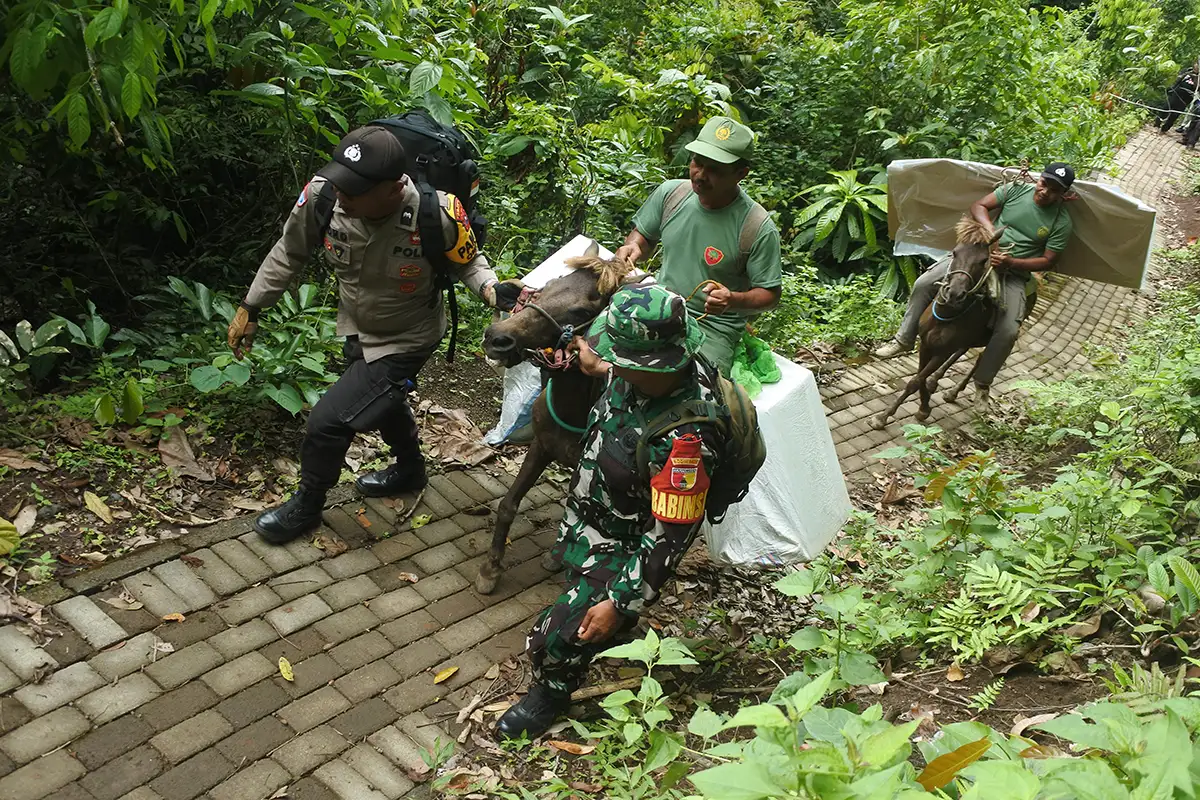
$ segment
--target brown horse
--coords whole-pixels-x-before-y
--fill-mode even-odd
[[[992,232],[971,217],[965,217],[956,225],[957,242],[951,254],[951,265],[934,301],[922,314],[919,329],[920,342],[918,371],[888,409],[870,418],[873,429],[882,429],[904,401],[916,391],[920,391],[920,407],[915,417],[922,422],[930,415],[930,397],[941,377],[971,348],[986,346],[991,336],[993,309],[985,288],[991,271],[990,255],[1004,228]],[[974,374],[973,368],[944,398],[952,403]]]
[[[513,315],[486,328],[483,347],[488,356],[511,368],[528,357],[541,367],[542,390],[532,410],[534,437],[514,483],[500,503],[488,559],[482,565],[475,585],[480,594],[492,593],[498,581],[508,533],[521,501],[552,461],[573,469],[580,458],[587,418],[602,389],[602,380],[583,374],[565,350],[575,332],[584,333],[592,321],[601,314],[633,268],[628,262],[606,261],[598,257],[598,247],[593,243],[586,256],[566,260],[573,271],[549,282],[541,291],[524,290]],[[547,553],[542,565],[556,571],[561,565]]]

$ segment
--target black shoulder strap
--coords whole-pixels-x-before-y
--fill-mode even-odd
[[[319,239],[323,240],[331,224],[336,203],[336,189],[330,181],[326,180],[317,195],[313,200],[315,217],[318,223]]]
[[[426,180],[417,178],[414,182],[420,197],[417,221],[424,256],[434,268],[434,289],[430,301],[431,305],[438,303],[443,290],[447,293],[450,311],[450,340],[447,350],[447,362],[453,362],[457,345],[458,308],[453,276],[446,255],[446,243],[441,217],[441,206],[437,190]]]

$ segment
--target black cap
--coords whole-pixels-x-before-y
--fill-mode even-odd
[[[352,131],[339,142],[332,155],[332,160],[318,171],[317,175],[330,181],[341,192],[350,196],[357,196],[369,191],[380,182],[399,179],[407,172],[408,161],[403,146],[388,130],[377,126],[366,126]]]
[[[1075,174],[1073,169],[1070,165],[1060,162],[1053,162],[1047,165],[1041,176],[1043,178],[1049,181],[1056,183],[1064,189],[1069,189],[1075,180]]]

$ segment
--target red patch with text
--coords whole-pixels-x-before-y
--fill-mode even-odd
[[[421,239],[419,231],[413,231],[410,235],[410,244],[415,245],[421,245]]]
[[[421,273],[421,267],[413,264],[401,266],[399,273],[402,278],[413,278],[418,277]]]
[[[403,293],[407,294],[415,292],[418,287],[418,283],[411,281],[404,281],[399,284],[399,290]]]
[[[701,449],[701,437],[696,434],[686,434],[675,439],[669,456],[663,468],[651,481],[652,513],[655,518],[665,522],[680,524],[691,524],[703,519],[710,480],[705,471]]]
[[[708,266],[715,266],[723,260],[724,256],[723,252],[719,249],[715,247],[709,246],[704,250],[704,258]]]

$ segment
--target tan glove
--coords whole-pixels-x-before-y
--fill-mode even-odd
[[[244,304],[240,304],[227,331],[227,343],[239,360],[251,350],[258,325],[257,320],[258,310]]]
[[[525,285],[517,278],[501,281],[493,281],[484,288],[482,294],[485,301],[491,307],[504,311],[512,311]]]

